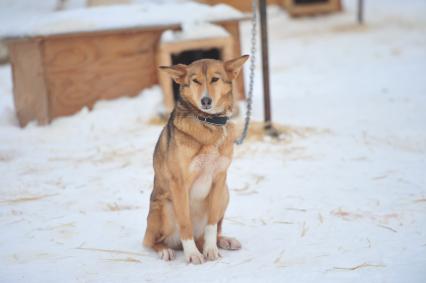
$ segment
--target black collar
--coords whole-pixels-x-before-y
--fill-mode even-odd
[[[194,106],[189,102],[185,100],[182,96],[180,96],[178,102],[177,107],[183,107],[184,110],[189,112],[193,112],[193,115],[200,121],[213,125],[218,126],[222,126],[226,125],[229,119],[229,117],[225,116],[218,116],[221,114],[216,114],[211,116],[208,114],[201,111]]]
[[[226,124],[229,119],[229,117],[225,116],[221,116],[205,117],[197,116],[198,120],[205,122],[209,124],[220,126],[226,125]]]

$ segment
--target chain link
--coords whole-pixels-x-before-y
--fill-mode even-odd
[[[250,63],[249,86],[247,98],[246,114],[244,123],[244,127],[241,136],[234,142],[238,145],[241,145],[246,137],[248,133],[248,129],[250,121],[251,113],[252,109],[253,93],[254,82],[255,66],[256,43],[257,21],[257,4],[258,0],[252,0],[252,13],[251,46]]]

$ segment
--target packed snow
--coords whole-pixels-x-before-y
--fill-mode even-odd
[[[237,10],[227,5],[221,4],[211,6],[194,2],[172,3],[174,2],[156,3],[152,1],[148,1],[142,4],[126,5],[101,6],[86,8],[85,7],[51,13],[37,14],[31,14],[25,13],[25,18],[19,17],[10,17],[9,21],[2,21],[2,25],[0,25],[0,37],[12,38],[17,37],[46,35],[70,33],[93,31],[156,26],[174,25],[184,23],[193,23],[237,19],[243,18],[243,14]]]
[[[161,40],[163,42],[171,42],[191,40],[196,40],[208,38],[229,37],[229,33],[222,27],[217,25],[204,22],[193,22],[189,23],[184,23],[182,26],[182,30],[178,31],[168,30],[162,33]]]
[[[13,105],[11,69],[8,65],[0,67],[0,282],[327,282],[426,282],[426,30],[426,1],[382,0],[366,1],[366,24],[360,27],[355,23],[356,1],[347,0],[343,13],[309,18],[291,19],[278,8],[269,8],[271,88],[274,120],[278,127],[285,130],[281,140],[252,138],[237,148],[228,176],[231,198],[224,222],[224,234],[238,238],[244,247],[239,251],[221,251],[222,259],[197,266],[187,264],[181,251],[173,262],[162,262],[156,253],[141,246],[144,233],[153,178],[152,153],[162,126],[152,122],[162,98],[159,86],[146,90],[137,97],[98,102],[92,112],[85,109],[73,116],[56,119],[49,126],[39,126],[33,123],[22,129],[18,126]],[[260,122],[263,112],[259,59],[256,75],[253,119]],[[250,22],[242,26],[241,34],[246,54],[250,49]],[[249,70],[246,65],[246,85]]]

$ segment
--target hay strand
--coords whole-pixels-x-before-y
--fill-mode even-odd
[[[363,268],[373,267],[378,268],[382,268],[386,266],[379,264],[375,264],[364,263],[351,267],[333,267],[333,269],[337,270],[350,271],[354,271]]]
[[[83,247],[81,246],[76,248],[76,249],[81,250],[92,251],[106,253],[120,254],[138,256],[145,256],[145,254],[133,252],[124,251],[120,250],[109,249],[93,248]]]
[[[51,194],[49,195],[28,196],[24,196],[13,199],[5,200],[0,200],[0,204],[17,204],[25,202],[35,201],[50,197],[58,195],[59,194]]]

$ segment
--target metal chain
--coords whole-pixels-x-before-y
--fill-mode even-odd
[[[257,4],[258,0],[252,0],[252,18],[251,41],[251,46],[250,63],[249,86],[247,98],[246,114],[244,123],[244,127],[241,136],[234,142],[238,145],[241,145],[248,134],[248,130],[252,108],[253,94],[254,79],[255,69],[255,64],[256,42],[256,38],[257,16]]]

